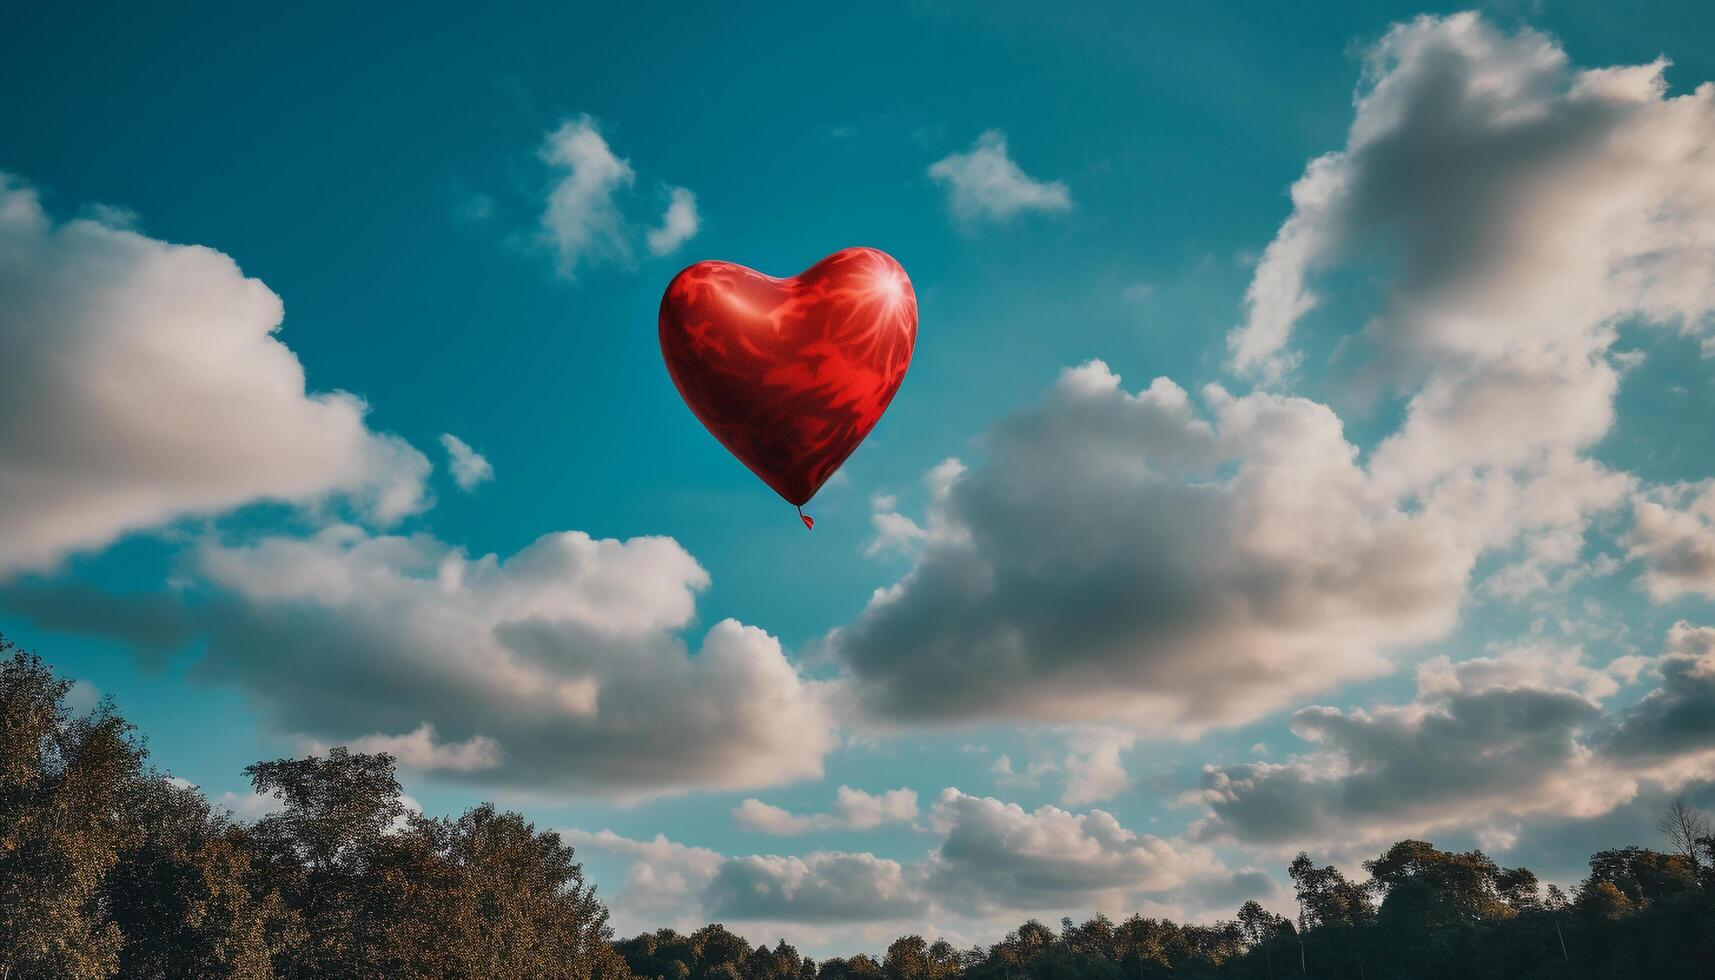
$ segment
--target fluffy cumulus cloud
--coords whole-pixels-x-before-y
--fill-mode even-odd
[[[704,895],[712,919],[842,923],[903,920],[923,911],[926,903],[910,889],[900,863],[865,853],[813,852],[804,856],[747,856],[724,860]]]
[[[1605,745],[1610,754],[1633,765],[1667,765],[1679,770],[1700,771],[1704,764],[1703,756],[1715,749],[1715,628],[1678,622],[1669,630],[1667,648],[1655,665],[1662,684],[1626,712]]]
[[[904,863],[861,852],[818,851],[799,857],[767,855],[729,856],[665,839],[635,840],[607,831],[566,833],[573,844],[624,860],[627,868],[613,907],[640,926],[720,920],[755,938],[772,938],[767,929],[785,925],[913,923],[915,929],[993,940],[1025,915],[1048,917],[1097,911],[1125,915],[1142,908],[1182,915],[1229,909],[1240,894],[1268,896],[1273,888],[1257,871],[1228,869],[1206,845],[1136,834],[1100,809],[1080,814],[1048,806],[1031,811],[991,798],[970,796],[950,787],[937,797],[928,818],[938,842],[920,859]]]
[[[1256,268],[1245,322],[1229,337],[1234,367],[1265,382],[1243,397],[1206,387],[1200,408],[1170,380],[1128,393],[1099,361],[1066,373],[1046,404],[991,429],[981,458],[930,505],[924,524],[878,508],[876,549],[916,554],[913,569],[831,639],[865,713],[889,721],[1001,717],[1124,723],[1140,730],[1184,733],[1254,717],[1341,682],[1386,670],[1386,654],[1444,636],[1466,599],[1471,571],[1487,555],[1509,562],[1488,581],[1490,595],[1520,598],[1614,566],[1612,557],[1579,569],[1589,522],[1641,492],[1638,480],[1593,460],[1588,449],[1611,430],[1624,359],[1611,350],[1621,324],[1638,320],[1705,337],[1715,330],[1715,172],[1705,162],[1715,138],[1715,85],[1669,98],[1661,64],[1580,71],[1542,34],[1501,32],[1474,14],[1419,20],[1394,28],[1373,48],[1345,148],[1314,161],[1293,190],[1294,209]],[[1339,340],[1333,385],[1398,398],[1402,423],[1366,453],[1347,441],[1331,408],[1273,392],[1295,367],[1294,331],[1317,303],[1311,281],[1322,268],[1378,262],[1384,300],[1362,331]],[[1700,588],[1706,515],[1641,507],[1642,523],[1628,541],[1659,594]]]
[[[1695,484],[1659,487],[1637,495],[1633,502],[1633,525],[1622,541],[1630,557],[1642,563],[1642,583],[1652,598],[1662,603],[1687,594],[1715,597],[1715,480]]]
[[[1551,38],[1527,30],[1507,35],[1474,14],[1420,19],[1392,29],[1369,54],[1366,76],[1345,148],[1315,160],[1293,189],[1293,211],[1263,256],[1249,292],[1247,319],[1229,338],[1234,366],[1267,379],[1282,379],[1296,362],[1293,333],[1317,303],[1313,281],[1318,270],[1364,255],[1394,255],[1384,307],[1343,351],[1360,364],[1363,385],[1405,395],[1405,422],[1375,450],[1371,468],[1380,484],[1402,494],[1424,494],[1477,475],[1505,472],[1575,496],[1597,478],[1612,488],[1592,505],[1607,506],[1628,478],[1603,473],[1577,455],[1610,431],[1623,363],[1611,350],[1622,324],[1656,324],[1710,341],[1715,325],[1715,173],[1706,163],[1715,135],[1715,85],[1670,98],[1665,63],[1578,70]],[[1496,583],[1501,594],[1527,592],[1546,582],[1546,570],[1576,559],[1581,507],[1565,504],[1565,519],[1544,530],[1556,538],[1531,549],[1526,562]],[[1682,527],[1663,527],[1646,505],[1639,547],[1652,554],[1686,543]]]
[[[1066,763],[1066,784],[1061,802],[1072,806],[1107,800],[1127,790],[1132,783],[1123,763],[1122,753],[1136,742],[1136,733],[1124,729],[1099,727],[1072,732],[1067,738],[1072,751]]]
[[[493,479],[494,470],[487,458],[452,433],[444,433],[439,440],[448,455],[448,464],[455,482],[461,490],[471,491],[481,484]]]
[[[963,153],[953,153],[928,167],[928,175],[946,188],[952,213],[962,222],[1003,221],[1027,211],[1054,213],[1068,211],[1072,203],[1068,187],[1059,181],[1045,182],[1032,179],[1009,156],[1006,135],[999,130],[990,130],[981,134],[971,149]]]
[[[793,835],[825,830],[868,830],[892,823],[911,824],[919,814],[917,794],[907,787],[872,794],[841,785],[829,813],[797,814],[754,798],[746,800],[732,812],[740,828],[777,835]]]
[[[856,622],[830,636],[830,649],[850,670],[852,696],[869,716],[917,723],[1008,717],[1079,723],[1108,720],[1153,733],[1180,733],[1251,718],[1333,683],[1386,670],[1380,652],[1440,635],[1452,624],[1474,553],[1470,531],[1433,506],[1410,513],[1374,488],[1331,410],[1309,401],[1260,393],[1237,398],[1215,387],[1204,391],[1205,413],[1185,391],[1164,378],[1133,394],[1099,361],[1065,373],[1045,405],[1002,422],[987,434],[984,463],[962,472],[931,504],[928,539],[906,578],[877,594]]]
[[[614,153],[593,117],[586,115],[565,122],[549,134],[539,151],[540,159],[558,174],[540,218],[542,237],[556,254],[561,275],[570,279],[580,267],[610,262],[627,263],[632,258],[635,240],[642,234],[651,253],[658,256],[671,253],[697,233],[699,222],[694,194],[683,187],[668,188],[669,203],[660,225],[645,234],[626,214],[620,197],[636,183],[636,173],[629,161]]]
[[[423,507],[428,460],[405,442],[367,427],[365,403],[351,394],[308,392],[301,362],[275,335],[283,320],[282,300],[258,280],[245,277],[233,259],[213,249],[165,243],[119,225],[84,218],[58,224],[45,212],[36,193],[10,176],[0,175],[0,501],[0,574],[52,566],[70,553],[101,548],[125,533],[264,500],[308,504],[344,495],[375,521],[388,522]]]
[[[775,638],[729,619],[709,627],[694,654],[677,635],[695,616],[695,596],[709,580],[697,562],[671,539],[597,540],[576,531],[547,535],[503,561],[492,554],[474,558],[427,535],[386,536],[338,524],[304,538],[270,536],[247,542],[205,541],[188,560],[187,577],[195,581],[179,607],[185,633],[201,640],[195,675],[245,691],[277,728],[316,746],[338,744],[389,751],[413,768],[525,792],[580,791],[627,799],[700,788],[740,789],[817,776],[834,740],[819,684],[802,679]],[[104,619],[123,637],[128,618]]]
[[[1133,833],[1102,809],[1081,814],[1046,805],[1033,811],[989,797],[975,797],[950,788],[938,797],[929,817],[943,841],[922,866],[923,889],[944,907],[971,915],[1005,912],[1045,914],[1096,911],[1121,914],[1164,901],[1195,910],[1224,906],[1231,896],[1249,886],[1259,895],[1270,891],[1265,879],[1259,872],[1232,872],[1205,846]]]
[[[1318,302],[1309,281],[1313,272],[1386,240],[1403,262],[1386,313],[1370,323],[1368,337],[1395,369],[1434,367],[1440,374],[1414,405],[1408,436],[1454,448],[1451,425],[1476,434],[1479,418],[1501,424],[1461,453],[1485,457],[1506,444],[1529,446],[1545,435],[1574,441],[1598,435],[1606,424],[1613,371],[1603,358],[1618,320],[1639,317],[1705,335],[1715,302],[1710,253],[1715,243],[1715,181],[1705,155],[1715,131],[1715,86],[1668,98],[1665,63],[1578,70],[1552,39],[1528,30],[1506,35],[1474,13],[1425,19],[1394,27],[1371,52],[1346,147],[1315,160],[1293,189],[1293,212],[1263,256],[1248,296],[1249,316],[1229,340],[1238,367],[1278,374],[1295,325]],[[1507,407],[1533,398],[1550,400],[1507,425]],[[1557,431],[1531,437],[1531,425],[1557,418]]]
[[[683,845],[659,835],[650,840],[634,840],[607,830],[593,833],[573,829],[562,835],[587,855],[592,850],[626,862],[624,877],[612,903],[620,933],[660,928],[664,923],[690,929],[718,920],[762,942],[779,936],[769,932],[784,925],[855,925],[904,922],[925,913],[929,905],[901,863],[862,852],[815,851],[801,856],[758,855],[728,856],[706,848]]]
[[[1715,630],[1679,624],[1670,633],[1665,651],[1651,662],[1622,658],[1597,671],[1574,652],[1520,648],[1459,663],[1435,660],[1420,670],[1418,697],[1405,704],[1358,709],[1306,708],[1292,716],[1292,730],[1315,747],[1287,762],[1204,767],[1202,788],[1191,796],[1209,809],[1198,835],[1280,847],[1360,848],[1402,838],[1458,829],[1507,847],[1525,823],[1602,818],[1643,795],[1649,798],[1715,778]],[[1632,705],[1608,711],[1600,703],[1645,669],[1661,683]]]

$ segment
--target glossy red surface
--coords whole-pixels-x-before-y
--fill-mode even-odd
[[[829,256],[797,276],[780,280],[730,262],[704,261],[686,268],[669,283],[659,311],[659,337],[666,366],[683,399],[707,429],[734,455],[791,504],[804,505],[872,430],[902,383],[914,348],[917,325],[916,297],[904,269],[886,253],[870,248],[849,248]]]

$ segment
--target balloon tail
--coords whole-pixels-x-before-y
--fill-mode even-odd
[[[798,514],[806,529],[813,529],[814,525],[814,519],[803,513],[801,506],[797,506]]]

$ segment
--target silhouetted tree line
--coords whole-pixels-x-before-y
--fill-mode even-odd
[[[144,742],[108,703],[80,716],[65,705],[69,684],[0,637],[0,980],[109,978],[573,978],[581,980],[1142,980],[1150,978],[1459,978],[1715,978],[1715,837],[1702,814],[1677,802],[1661,822],[1670,853],[1631,847],[1600,851],[1571,897],[1522,868],[1502,868],[1480,851],[1448,852],[1421,841],[1402,841],[1364,865],[1369,879],[1357,882],[1301,853],[1289,866],[1299,912],[1292,920],[1246,901],[1233,920],[1198,926],[1151,918],[1063,920],[1058,931],[1032,919],[992,946],[964,949],[911,934],[893,942],[879,961],[868,955],[812,961],[784,942],[756,947],[716,923],[684,936],[668,928],[613,943],[605,911],[561,838],[485,803],[455,819],[426,817],[404,808],[391,757],[334,750],[324,757],[261,763],[246,770],[258,792],[279,797],[283,809],[252,823],[238,821],[148,767]]]

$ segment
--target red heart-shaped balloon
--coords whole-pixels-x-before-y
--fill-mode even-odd
[[[733,263],[706,260],[684,269],[669,283],[659,310],[659,339],[668,371],[683,399],[706,428],[746,466],[790,503],[802,507],[872,430],[902,383],[913,351],[917,326],[916,297],[905,271],[890,255],[872,248],[849,248],[831,255],[794,278],[777,279]]]

